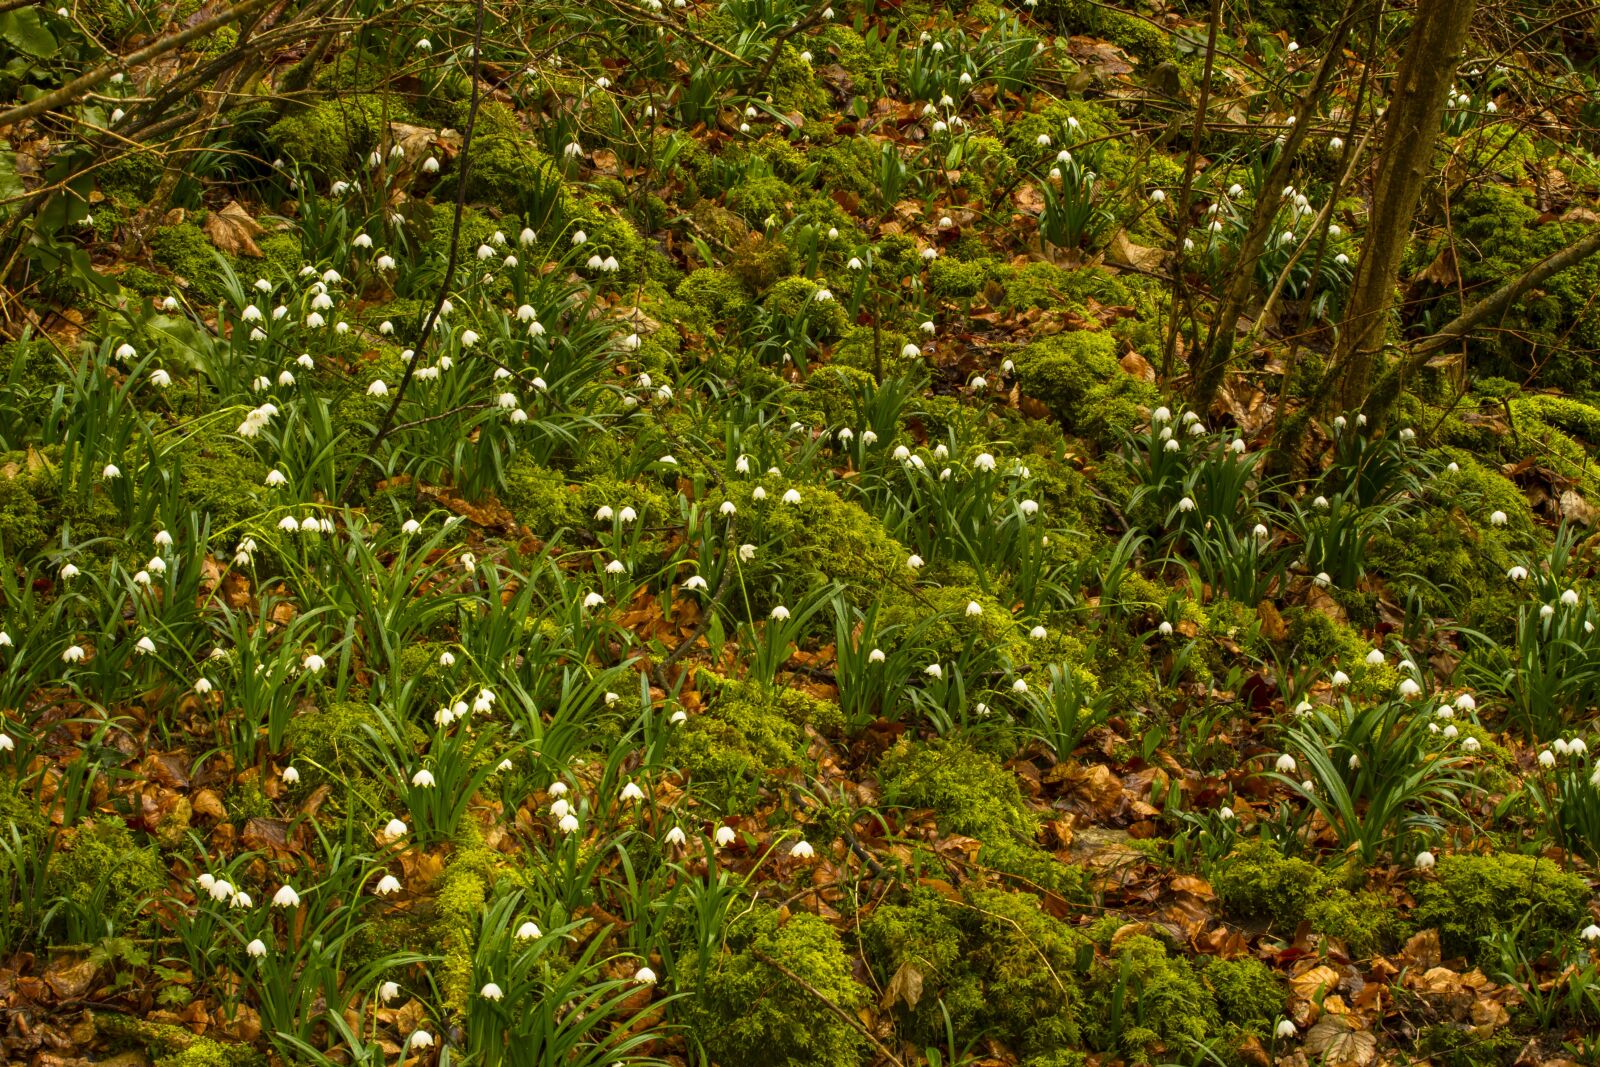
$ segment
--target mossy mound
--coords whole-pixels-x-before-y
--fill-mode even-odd
[[[1188,959],[1170,954],[1163,943],[1147,935],[1133,935],[1116,942],[1110,961],[1097,969],[1086,991],[1086,1028],[1091,1043],[1100,1048],[1140,1057],[1159,1049],[1179,1050],[1215,1036],[1222,1022],[1213,997]]]
[[[1124,372],[1120,364],[1115,337],[1105,332],[1079,331],[1055,335],[1027,346],[1014,355],[1015,373],[1023,391],[1046,403],[1067,430],[1102,448],[1112,448],[1159,398],[1155,387]]]
[[[1508,853],[1484,855],[1451,854],[1440,859],[1433,874],[1413,886],[1418,903],[1412,917],[1419,928],[1438,928],[1445,953],[1477,960],[1484,951],[1482,939],[1518,928],[1518,943],[1536,951],[1579,928],[1587,911],[1590,890],[1583,876],[1564,871],[1552,860]]]
[[[837,932],[820,917],[803,913],[782,917],[777,909],[761,905],[729,929],[726,950],[700,970],[696,964],[689,977],[693,994],[684,1004],[683,1013],[687,1029],[717,1063],[729,1067],[854,1067],[863,1061],[865,1043],[857,1029],[824,1006],[814,994],[764,961],[774,960],[831,1003],[850,1013],[871,1003],[871,992],[853,978],[851,961]]]
[[[62,833],[47,876],[47,893],[76,910],[79,920],[95,931],[107,930],[122,935],[144,928],[148,921],[140,916],[145,905],[167,889],[167,872],[154,847],[140,844],[126,826],[117,820],[101,818]]]

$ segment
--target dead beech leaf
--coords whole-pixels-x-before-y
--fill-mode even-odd
[[[236,201],[230,201],[224,208],[208,215],[201,227],[217,248],[226,253],[260,259],[264,255],[254,241],[254,237],[264,232],[263,227]]]
[[[1407,942],[1402,952],[1402,958],[1410,969],[1424,971],[1438,966],[1443,958],[1439,934],[1436,929],[1426,929],[1412,936]]]
[[[1322,1063],[1328,1067],[1368,1067],[1376,1058],[1376,1037],[1369,1032],[1359,1028],[1361,1024],[1356,1017],[1346,1014],[1326,1014],[1307,1032],[1303,1048],[1309,1056],[1323,1056]]]
[[[924,977],[921,971],[909,960],[901,964],[889,982],[880,1001],[880,1007],[886,1009],[902,1003],[908,1010],[916,1008],[923,991]]]
[[[1579,492],[1573,489],[1567,489],[1560,494],[1559,500],[1560,510],[1563,517],[1586,526],[1593,526],[1596,515],[1596,511]]]
[[[1167,254],[1164,250],[1135,244],[1128,236],[1126,231],[1120,231],[1109,243],[1107,255],[1107,262],[1114,265],[1120,263],[1129,265],[1143,271],[1158,272],[1163,268]]]
[[[1340,980],[1338,972],[1328,965],[1320,965],[1290,979],[1290,985],[1294,995],[1308,1001],[1315,1001],[1320,994],[1326,994],[1336,988]]]

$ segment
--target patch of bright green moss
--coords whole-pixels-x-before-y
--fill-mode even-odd
[[[1115,340],[1109,333],[1080,331],[1061,334],[1034,343],[1020,350],[1014,358],[1016,376],[1023,391],[1043,401],[1069,431],[1104,448],[1112,447],[1141,417],[1141,410],[1154,406],[1159,398],[1155,387],[1122,371]]]
[[[1288,991],[1281,977],[1259,960],[1252,957],[1225,959],[1210,957],[1200,972],[1200,977],[1214,998],[1221,1021],[1262,1039],[1269,1037],[1277,1021],[1283,1015]]]
[[[775,908],[760,906],[730,929],[726,951],[691,976],[696,991],[683,1010],[689,1030],[717,1063],[726,1067],[856,1067],[862,1060],[865,1043],[857,1028],[835,1015],[815,995],[764,962],[761,957],[777,961],[823,997],[851,1013],[871,1003],[871,993],[853,978],[851,961],[836,931],[823,919],[803,912],[782,919]]]
[[[1508,853],[1485,855],[1454,854],[1440,858],[1433,874],[1418,881],[1413,888],[1418,901],[1412,917],[1419,929],[1438,928],[1445,954],[1478,958],[1483,938],[1521,924],[1523,947],[1536,952],[1549,945],[1554,938],[1576,931],[1587,912],[1588,884],[1582,876],[1564,871],[1552,860]]]
[[[47,894],[66,899],[98,930],[103,922],[121,935],[143,926],[138,916],[145,904],[167,888],[166,871],[153,847],[139,844],[132,833],[118,819],[102,818],[63,832],[47,876]]]
[[[1086,1018],[1091,1041],[1099,1047],[1139,1057],[1159,1047],[1178,1049],[1209,1039],[1218,1028],[1220,1019],[1212,996],[1186,957],[1169,955],[1165,945],[1151,936],[1139,935],[1124,938],[1106,964],[1098,968],[1087,991]]]

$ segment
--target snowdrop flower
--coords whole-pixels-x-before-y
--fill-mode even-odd
[[[1158,632],[1163,636],[1170,636],[1173,632],[1173,627],[1170,622],[1163,620],[1158,627]]]
[[[277,523],[278,528],[285,533],[294,533],[299,531],[299,523],[291,516],[286,516]]]
[[[907,343],[901,350],[902,357],[907,358],[917,358],[922,355],[922,351],[920,347],[911,343]]]
[[[375,889],[376,894],[382,896],[392,895],[399,892],[402,887],[398,878],[391,874],[386,874],[378,883]]]
[[[883,664],[886,660],[885,654],[881,649],[875,648],[869,652],[868,659],[869,663],[874,664]]]
[[[818,302],[829,302],[834,300],[834,296],[828,288],[820,288],[814,294],[813,299]]]
[[[425,788],[433,788],[436,784],[435,776],[426,768],[421,768],[412,775],[411,782],[412,787]]]
[[[726,847],[734,842],[736,838],[736,833],[732,827],[726,825],[722,825],[717,828],[714,839],[717,847]]]
[[[1421,693],[1421,687],[1414,679],[1406,678],[1399,684],[1399,691],[1402,696],[1408,698],[1413,698]]]
[[[1564,756],[1569,754],[1570,750],[1568,743],[1563,739],[1558,739],[1552,743],[1552,748],[1557,756]]]
[[[992,472],[995,468],[996,462],[994,457],[990,454],[985,452],[978,455],[973,461],[974,467],[985,472]]]
[[[388,388],[386,384],[381,378],[373,381],[368,387],[367,394],[373,396],[383,396],[387,394]]]
[[[582,603],[585,610],[591,610],[604,604],[605,600],[604,596],[596,592],[590,592],[584,599]]]
[[[542,936],[542,932],[536,923],[530,920],[522,923],[516,931],[515,936],[518,940],[530,940],[538,938]]]
[[[654,985],[657,981],[657,975],[649,966],[642,966],[635,973],[633,977],[635,982],[644,985]]]
[[[1368,666],[1381,666],[1385,661],[1384,653],[1377,649],[1372,649],[1365,658],[1365,661]]]
[[[82,661],[85,655],[85,651],[81,646],[74,644],[65,649],[62,654],[62,660],[67,663],[76,663]]]
[[[916,554],[912,554],[907,561],[908,567],[914,570],[919,569],[925,564],[920,556]]]
[[[1480,750],[1481,745],[1476,737],[1469,736],[1463,740],[1462,745],[1464,750],[1475,753]]]
[[[1419,870],[1427,870],[1433,868],[1436,864],[1436,859],[1434,855],[1431,851],[1424,850],[1418,853],[1414,860],[1414,866]]]
[[[1568,743],[1568,753],[1571,757],[1576,758],[1583,756],[1587,753],[1587,747],[1585,742],[1580,738],[1575,738]]]
[[[1288,774],[1294,773],[1297,768],[1296,760],[1289,754],[1285,753],[1278,757],[1275,764],[1276,770],[1281,773]]]
[[[291,765],[285,767],[281,773],[281,778],[284,783],[289,785],[293,785],[298,783],[300,779],[300,774],[297,768]]]
[[[1553,616],[1555,611],[1554,606],[1547,604],[1541,606],[1539,614],[1541,619],[1547,619]]]
[[[119,467],[115,464],[108,463],[102,470],[102,477],[107,480],[114,480],[120,477],[122,472]]]
[[[631,333],[622,340],[621,345],[624,350],[635,351],[639,349],[642,343],[641,339],[637,333]]]
[[[1350,681],[1349,676],[1341,670],[1336,670],[1330,680],[1331,685],[1335,687],[1342,687],[1348,685]]]
[[[1600,942],[1600,925],[1590,924],[1581,931],[1580,936],[1582,939],[1592,944],[1596,942]]]
[[[297,907],[300,903],[300,899],[296,891],[290,885],[286,884],[278,889],[272,900],[272,906],[288,908]]]
[[[1332,580],[1330,575],[1326,572],[1318,572],[1313,579],[1313,584],[1321,588],[1328,588],[1332,586]]]
[[[614,575],[621,574],[626,571],[626,566],[621,560],[612,560],[607,565],[605,569],[606,573]]]
[[[793,846],[790,851],[790,856],[802,860],[807,860],[814,857],[815,851],[812,845],[808,842],[802,839]]]
[[[1508,517],[1504,511],[1494,510],[1489,517],[1489,521],[1492,526],[1503,526],[1507,525]]]
[[[621,799],[625,802],[632,802],[639,801],[644,799],[644,795],[637,783],[629,782],[624,787],[621,793]]]
[[[739,546],[739,559],[743,562],[753,561],[757,553],[756,545],[746,543]]]
[[[1519,582],[1527,579],[1529,574],[1528,570],[1522,566],[1518,565],[1510,568],[1507,573],[1508,579]]]
[[[1196,503],[1191,497],[1185,496],[1178,503],[1177,507],[1180,512],[1189,512],[1196,509]]]
[[[724,501],[719,508],[719,513],[724,516],[732,516],[738,511],[732,501]]]
[[[1150,200],[1156,204],[1163,204],[1166,200],[1166,194],[1164,190],[1157,188],[1150,193]]]
[[[325,666],[325,662],[324,658],[317,654],[313,653],[306,656],[303,660],[303,669],[308,672],[315,673],[323,670]]]
[[[1236,818],[1235,813],[1231,807],[1224,806],[1219,810],[1218,815],[1221,820],[1231,822]]]

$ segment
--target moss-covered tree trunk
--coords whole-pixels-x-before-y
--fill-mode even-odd
[[[1386,114],[1386,124],[1371,195],[1370,223],[1342,320],[1327,378],[1318,394],[1324,402],[1337,392],[1345,409],[1360,407],[1370,391],[1374,368],[1385,338],[1385,324],[1415,209],[1432,169],[1433,154],[1456,64],[1466,38],[1476,0],[1419,0]]]

